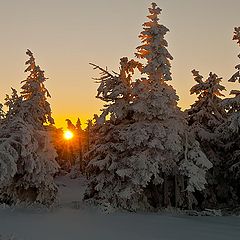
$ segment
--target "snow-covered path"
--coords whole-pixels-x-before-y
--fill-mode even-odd
[[[78,204],[78,200],[81,199],[82,192],[79,186],[81,181],[63,179],[60,179],[61,195],[61,203],[62,207],[49,211],[42,210],[42,211],[30,209],[0,209],[0,233],[4,235],[14,235],[16,239],[29,240],[73,240],[77,239],[86,240],[141,240],[190,240],[240,240],[240,217],[199,217],[175,216],[152,214],[142,214],[120,213],[105,214],[100,212],[95,209],[90,209]]]

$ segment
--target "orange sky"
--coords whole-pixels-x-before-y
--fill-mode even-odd
[[[53,97],[50,101],[54,117],[58,127],[66,125],[64,119],[69,118],[76,122],[78,115],[83,123],[95,113],[99,113],[102,104],[100,100],[95,99],[96,90],[97,86],[91,78],[98,76],[98,72],[93,70],[88,63],[93,62],[109,69],[118,70],[119,58],[126,56],[130,58],[134,57],[135,47],[139,45],[138,36],[142,28],[142,23],[146,20],[147,8],[152,1],[138,0],[100,0],[87,1],[83,0],[43,0],[39,1],[25,0],[11,0],[0,2],[0,28],[1,32],[0,51],[0,85],[1,89],[0,100],[3,101],[5,94],[10,92],[10,87],[20,89],[20,81],[27,77],[24,73],[26,57],[25,52],[27,48],[34,52],[37,62],[45,71],[48,78],[46,85]],[[223,77],[223,83],[227,88],[228,92],[233,88],[238,88],[237,85],[227,83],[227,79],[234,73],[234,67],[238,62],[237,54],[239,50],[235,42],[231,40],[234,26],[240,26],[239,10],[240,0],[160,0],[155,2],[163,9],[160,21],[171,30],[167,37],[170,52],[174,58],[172,65],[173,79],[172,84],[176,89],[180,99],[179,105],[184,108],[189,107],[195,98],[189,95],[189,90],[194,83],[191,74],[193,68],[199,70],[202,75],[206,76],[212,71]]]

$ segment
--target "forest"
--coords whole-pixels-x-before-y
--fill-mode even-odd
[[[51,96],[44,84],[48,79],[36,61],[32,51],[28,49],[26,53],[27,57],[25,72],[27,76],[21,83],[21,91],[19,92],[13,88],[11,94],[7,95],[0,107],[0,203],[12,206],[22,203],[30,204],[35,203],[48,207],[55,206],[58,196],[58,186],[55,180],[58,176],[69,176],[74,179],[83,176],[86,180],[86,187],[83,202],[108,211],[113,209],[133,212],[142,211],[153,212],[169,208],[202,211],[206,209],[214,209],[232,213],[240,211],[240,90],[231,89],[229,98],[224,96],[225,87],[221,77],[211,71],[208,76],[202,76],[199,70],[192,69],[193,85],[189,92],[198,98],[188,109],[183,111],[178,105],[179,97],[172,86],[171,61],[173,57],[168,50],[168,43],[164,37],[170,30],[160,23],[161,10],[156,3],[152,3],[146,20],[143,24],[143,29],[139,36],[141,43],[135,50],[135,59],[130,59],[125,56],[120,59],[118,72],[111,71],[94,63],[89,64],[99,75],[95,79],[97,92],[95,97],[103,101],[104,106],[99,115],[95,114],[87,123],[86,129],[82,127],[80,117],[76,123],[66,118],[68,132],[54,125],[51,107],[48,100]],[[233,74],[226,81],[240,83],[240,63],[233,68]],[[233,40],[240,48],[240,26],[233,29]]]

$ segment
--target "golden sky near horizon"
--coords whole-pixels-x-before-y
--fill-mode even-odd
[[[0,64],[1,68],[0,75],[0,101],[3,102],[5,94],[10,93],[10,87],[20,90],[20,81],[27,77],[24,73],[26,57],[25,52],[28,47],[34,54],[36,61],[45,72],[48,79],[46,85],[52,96],[50,100],[54,118],[58,127],[66,127],[64,119],[69,118],[75,123],[79,115],[83,123],[95,113],[99,113],[103,103],[95,98],[97,86],[91,78],[98,76],[98,72],[93,70],[89,63],[92,62],[117,72],[120,57],[126,56],[130,58],[134,57],[135,49],[140,43],[138,37],[146,18],[151,1],[141,0],[94,0],[90,1],[80,0],[43,0],[39,1],[27,0],[10,0],[6,1],[0,0],[0,28],[1,32],[0,49]],[[166,37],[169,44],[169,51],[173,56],[172,67],[173,79],[172,84],[180,97],[179,106],[187,109],[196,99],[188,93],[194,82],[190,71],[195,68],[206,78],[210,70],[223,78],[223,83],[227,88],[226,95],[232,88],[239,89],[237,84],[227,83],[227,79],[234,73],[234,66],[240,61],[237,57],[240,50],[232,39],[233,27],[240,26],[240,18],[239,14],[240,0],[156,0],[157,5],[163,10],[159,21],[171,30]]]

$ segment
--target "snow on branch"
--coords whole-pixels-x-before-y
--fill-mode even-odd
[[[236,40],[240,47],[240,27],[235,27],[234,29],[234,33],[233,40]]]

